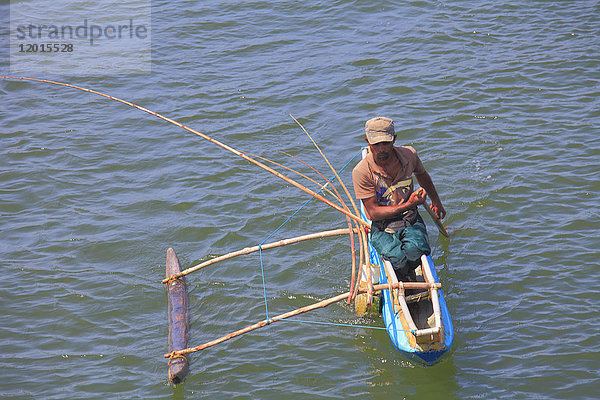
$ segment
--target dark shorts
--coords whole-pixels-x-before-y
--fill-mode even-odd
[[[397,275],[407,275],[418,266],[421,255],[429,255],[431,251],[425,224],[421,216],[417,214],[417,218],[413,224],[392,234],[382,231],[374,224],[371,227],[371,231],[370,236],[372,245],[384,259],[389,260],[396,271]]]

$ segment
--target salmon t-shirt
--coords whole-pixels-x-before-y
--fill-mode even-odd
[[[409,146],[393,146],[400,161],[401,166],[398,173],[395,177],[390,176],[379,166],[375,163],[372,153],[368,152],[367,156],[358,163],[352,173],[355,197],[360,200],[367,199],[377,195],[378,205],[387,206],[401,204],[405,202],[413,191],[414,187],[412,177],[413,174],[419,175],[426,172],[424,167],[415,149]],[[412,222],[416,216],[416,207],[406,211],[392,221],[403,219]],[[377,221],[378,225],[386,226],[391,220]]]

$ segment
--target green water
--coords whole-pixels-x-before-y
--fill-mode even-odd
[[[454,350],[440,363],[428,369],[405,361],[394,349],[382,327],[376,312],[358,318],[343,303],[302,316],[303,320],[357,325],[361,327],[281,322],[191,356],[191,372],[186,382],[175,389],[167,384],[167,302],[163,279],[166,249],[173,246],[185,268],[216,255],[259,244],[309,198],[302,192],[226,151],[171,124],[117,102],[72,89],[40,83],[0,80],[0,263],[2,267],[0,397],[8,399],[119,398],[232,399],[400,398],[415,399],[597,399],[600,382],[598,235],[599,155],[599,7],[596,1],[437,2],[157,2],[152,2],[152,73],[104,73],[103,65],[119,59],[87,59],[89,72],[74,74],[56,67],[27,76],[71,83],[122,98],[170,117],[239,149],[267,157],[314,175],[308,168],[277,151],[284,150],[326,172],[326,167],[289,113],[299,119],[338,168],[352,158],[361,147],[364,121],[379,114],[394,118],[400,143],[415,146],[434,181],[448,212],[449,240],[439,236],[429,221],[433,255],[455,326]],[[255,254],[211,266],[189,276],[192,345],[201,344],[265,318],[261,265]],[[282,313],[343,292],[350,283],[349,239],[340,236],[263,252],[263,263],[269,314]],[[270,241],[345,226],[345,217],[313,200]],[[8,60],[0,60],[1,75],[10,74]],[[68,8],[68,2],[54,1],[53,9]],[[349,185],[352,163],[341,176]],[[82,3],[81,19],[91,4]]]

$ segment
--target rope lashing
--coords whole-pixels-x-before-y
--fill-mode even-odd
[[[173,275],[171,275],[166,282],[167,288],[169,288],[170,284],[176,282],[178,282],[185,286],[186,284],[184,280],[183,280],[181,276]]]
[[[182,358],[187,362],[188,362],[188,360],[185,355],[181,354],[178,353],[174,351],[175,352],[170,353],[168,364],[169,367],[173,359]]]

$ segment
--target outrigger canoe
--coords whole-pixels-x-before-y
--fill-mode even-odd
[[[412,358],[422,360],[428,363],[433,363],[452,346],[453,334],[452,322],[441,290],[430,285],[428,290],[408,295],[402,286],[398,289],[383,289],[383,316],[386,328],[395,347]],[[189,308],[185,280],[173,276],[181,273],[181,267],[174,251],[169,248],[167,255],[166,278],[169,307],[169,353],[164,356],[169,359],[169,380],[176,384],[182,382],[189,371],[189,364],[185,355],[206,348],[273,322],[282,319],[331,304],[349,297],[349,292],[266,320],[224,336],[207,344],[187,349],[189,326]],[[11,77],[1,76],[0,79],[14,79],[47,83],[81,90],[111,99],[148,113],[180,127],[262,168],[325,203],[340,212],[354,219],[359,218],[318,194],[247,155],[198,131],[157,113],[127,101],[96,91],[65,83],[22,77]],[[395,276],[389,263],[385,263],[369,243],[371,264],[380,266],[380,283],[394,282]],[[421,266],[417,270],[417,280],[429,283],[439,283],[431,257],[423,257]],[[435,220],[441,232],[445,232],[440,222]],[[292,117],[301,127],[310,136],[298,121]],[[367,220],[363,209],[362,218]]]
[[[412,361],[431,365],[438,361],[451,347],[454,335],[451,317],[441,289],[433,288],[420,291],[400,289],[383,289],[380,306],[383,319],[387,332],[395,348]],[[390,262],[383,259],[369,241],[369,248],[372,277],[374,281],[378,278],[379,284],[394,283],[399,282]],[[415,270],[417,282],[440,283],[431,256],[422,255],[421,260],[421,265]],[[361,202],[361,216],[365,221],[370,222],[365,213]],[[364,273],[361,280],[365,280],[366,275]],[[367,156],[365,150],[362,157]]]

